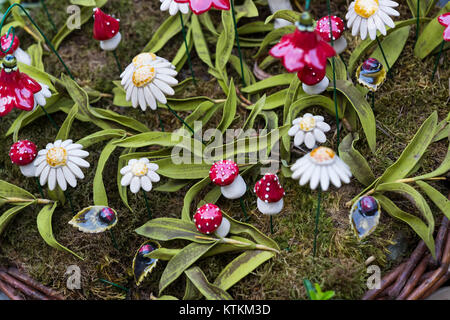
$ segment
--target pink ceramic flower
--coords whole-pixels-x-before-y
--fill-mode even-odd
[[[445,41],[450,41],[450,12],[448,12],[438,17],[438,22],[445,27],[446,27],[443,34],[443,37]]]
[[[210,10],[213,7],[220,10],[230,10],[230,0],[175,0],[175,2],[180,3],[189,3],[190,9],[197,15],[199,15]]]

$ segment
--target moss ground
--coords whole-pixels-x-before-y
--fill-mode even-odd
[[[372,236],[360,244],[353,236],[344,204],[360,192],[363,187],[356,182],[337,190],[324,193],[317,258],[312,260],[314,222],[317,194],[287,178],[282,183],[287,191],[285,211],[275,218],[274,238],[283,250],[276,259],[264,264],[230,290],[231,295],[237,299],[306,299],[302,281],[305,277],[320,284],[324,290],[334,290],[339,299],[359,299],[365,291],[366,271],[365,260],[373,255],[383,271],[387,271],[400,262],[387,260],[388,247],[400,233],[406,235],[407,249],[403,255],[408,255],[419,240],[408,227],[386,215],[382,216],[380,226]],[[114,231],[119,250],[114,248],[110,234],[88,235],[79,232],[66,223],[73,217],[69,206],[57,209],[53,219],[53,230],[58,241],[84,257],[83,261],[47,246],[40,237],[36,225],[37,207],[31,207],[12,222],[0,240],[0,261],[15,262],[36,279],[62,292],[70,299],[119,299],[132,298],[147,299],[158,294],[158,283],[165,263],[161,262],[152,274],[139,289],[134,284],[131,265],[135,251],[144,240],[133,231],[148,220],[142,195],[129,195],[132,213],[123,206],[116,191],[116,175],[119,152],[115,152],[103,174],[111,206],[120,212],[120,221]],[[443,59],[434,83],[430,78],[434,63],[434,56],[421,61],[413,56],[414,27],[405,49],[393,69],[394,78],[386,82],[377,95],[375,110],[377,121],[377,153],[371,154],[363,140],[356,146],[367,158],[377,176],[396,160],[424,120],[436,109],[441,120],[449,113],[449,59]],[[113,87],[111,80],[118,79],[115,62],[112,54],[100,50],[98,44],[91,36],[92,20],[71,34],[62,44],[59,51],[80,84],[110,94]],[[111,0],[105,7],[105,12],[114,12],[121,21],[122,43],[117,52],[123,67],[145,46],[154,31],[167,16],[159,11],[159,1],[127,0]],[[0,179],[16,184],[37,195],[38,191],[33,179],[23,179],[18,168],[10,163],[7,153],[13,139],[0,134]],[[150,192],[149,197],[154,217],[179,217],[186,188],[175,193]],[[201,79],[203,85],[189,87],[186,94],[191,96],[206,95],[218,99],[224,97],[216,81],[207,73],[207,69],[194,54],[193,61],[196,75]],[[44,117],[21,131],[19,138],[30,139],[41,147],[57,134]],[[87,170],[85,181],[69,192],[75,207],[78,211],[92,204],[92,182],[96,170]],[[421,170],[428,172],[439,165],[448,149],[444,141],[434,144],[427,153]],[[226,255],[199,262],[209,279],[213,279],[233,256]],[[255,198],[249,193],[245,198],[245,203],[250,210],[251,222],[266,234],[270,233],[268,219],[257,214]],[[76,263],[82,270],[82,289],[75,291],[66,290],[66,268]],[[58,27],[65,23],[68,0],[46,0],[47,5]],[[127,109],[127,113],[158,131],[158,122],[153,112],[144,113]],[[96,131],[96,127],[76,122],[72,130],[74,141]],[[181,36],[175,38],[157,54],[172,59],[182,41]],[[44,58],[47,72],[57,75],[64,71],[55,58],[48,53]],[[32,9],[32,15],[43,29],[52,34],[51,26],[41,9]],[[237,218],[241,215],[239,204],[222,201],[218,203],[223,209]],[[167,130],[176,129],[180,124],[167,111],[161,111]],[[179,280],[164,293],[183,297],[184,281]],[[89,160],[94,169],[101,150],[101,145],[88,149],[91,153]],[[333,1],[333,12],[344,17],[345,1]],[[121,111],[112,105],[112,98],[106,97],[96,104],[100,107]],[[0,132],[6,132],[14,118],[13,114],[0,121]],[[325,12],[325,1],[313,6],[313,16],[322,16]],[[128,293],[99,281],[100,277],[131,289]],[[248,64],[253,65],[251,57],[256,51],[245,48],[244,53]],[[401,4],[402,19],[411,16],[406,4]],[[24,48],[32,43],[25,34],[20,33]],[[60,125],[64,121],[65,113],[58,113],[53,116]],[[351,39],[349,49],[344,55],[347,59],[351,50],[356,47],[357,41]],[[187,77],[189,73],[187,66],[181,71],[180,79]],[[242,122],[247,111],[239,110]],[[267,10],[261,10],[261,16],[268,16]],[[444,192],[444,185],[435,185]],[[441,221],[436,208],[436,220]],[[329,123],[335,122],[330,116]]]

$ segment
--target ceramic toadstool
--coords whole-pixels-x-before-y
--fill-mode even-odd
[[[344,52],[347,47],[347,41],[343,35],[345,29],[345,25],[342,19],[336,16],[331,16],[332,33],[330,30],[330,16],[326,16],[318,20],[315,31],[318,32],[322,39],[331,44],[331,34],[333,37],[333,43],[332,45],[338,55]]]
[[[269,215],[274,215],[278,214],[283,210],[284,204],[283,197],[285,196],[285,192],[280,183],[277,175],[268,173],[257,182],[254,188],[254,191],[258,197],[257,202],[257,206],[259,211],[264,214]]]
[[[35,177],[35,167],[33,163],[37,156],[37,149],[36,145],[32,142],[28,140],[20,140],[12,145],[10,149],[9,155],[12,162],[13,163],[19,166],[21,171],[24,176],[29,177]]]
[[[228,199],[237,199],[242,197],[245,193],[247,189],[246,183],[243,179],[239,174],[239,168],[237,164],[233,161],[229,160],[222,160],[214,163],[209,172],[210,180],[215,184],[221,187],[221,191],[223,196]]]
[[[195,224],[198,231],[204,234],[209,235],[214,233],[221,238],[225,238],[228,234],[230,230],[231,226],[229,220],[224,217],[219,207],[213,204],[205,204],[197,210],[194,216],[193,221]]]
[[[100,46],[102,50],[109,51],[113,51],[117,48],[120,43],[122,38],[121,34],[119,30],[120,26],[120,20],[116,19],[111,16],[106,14],[98,8],[94,8],[94,22],[93,35],[94,39],[100,41]]]

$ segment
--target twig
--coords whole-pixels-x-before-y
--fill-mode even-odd
[[[430,255],[426,255],[418,265],[416,269],[413,272],[400,294],[396,299],[397,300],[405,300],[414,289],[418,283],[422,275],[426,270],[430,260],[432,259]]]
[[[28,276],[28,275],[20,273],[17,269],[13,268],[9,268],[7,272],[7,273],[26,284],[29,286],[34,288],[40,291],[48,296],[53,299],[60,300],[65,300],[64,297],[55,291],[47,287]]]
[[[425,299],[435,292],[450,279],[450,271],[449,271],[439,280],[427,291],[425,293],[422,297],[422,299]]]
[[[34,290],[25,285],[13,277],[2,271],[0,271],[0,279],[10,285],[14,288],[20,291],[30,298],[38,300],[49,300],[49,298],[45,296],[41,293]]]
[[[448,235],[449,220],[445,215],[442,220],[441,225],[438,231],[435,241],[435,259],[431,259],[429,263],[429,266],[434,269],[438,267],[441,263],[443,252],[445,242],[446,244],[446,239]]]
[[[9,299],[14,300],[24,300],[22,297],[18,295],[14,292],[15,290],[5,283],[0,280],[0,291],[4,293]]]
[[[243,96],[238,87],[236,85],[236,92],[238,96],[242,101],[242,102],[248,106],[250,106],[254,104],[249,100]]]
[[[395,281],[401,272],[402,272],[406,265],[406,262],[405,262],[401,264],[388,274],[381,280],[380,288],[378,289],[372,289],[366,292],[367,293],[363,296],[362,300],[373,300],[378,296],[391,284]]]
[[[405,268],[398,278],[394,286],[388,293],[389,296],[393,298],[398,297],[406,282],[414,269],[425,252],[427,247],[425,243],[422,239],[412,254],[410,258],[407,262]]]

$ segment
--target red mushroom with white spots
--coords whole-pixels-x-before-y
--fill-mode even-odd
[[[122,38],[121,34],[119,31],[120,25],[120,21],[111,16],[106,14],[98,8],[94,8],[94,24],[93,35],[94,39],[99,40],[101,49],[108,51],[114,51],[120,43]]]
[[[254,191],[258,197],[257,202],[258,210],[262,213],[268,215],[274,215],[278,214],[283,210],[284,204],[283,197],[285,196],[285,192],[280,183],[277,175],[273,174],[266,174],[262,179],[257,182],[254,188]]]
[[[28,53],[27,53],[23,50],[20,47],[20,41],[17,35],[13,35],[11,32],[9,35],[5,34],[0,38],[1,46],[2,50],[4,51],[9,50],[5,53],[1,51],[0,52],[0,58],[2,58],[3,59],[6,55],[11,54],[15,56],[18,62],[25,63],[23,64],[31,65],[31,58]]]
[[[37,156],[37,149],[36,145],[32,142],[28,140],[20,140],[12,145],[10,149],[9,155],[12,162],[13,163],[19,166],[21,171],[24,176],[29,177],[35,177],[35,170],[34,161]]]
[[[225,238],[228,234],[230,230],[231,225],[228,219],[223,216],[222,212],[219,207],[213,204],[209,203],[204,205],[198,209],[194,215],[193,220],[195,224],[198,231],[206,235],[215,234],[221,238]]]
[[[331,33],[333,37],[333,47],[338,55],[344,52],[347,47],[347,41],[343,35],[345,29],[345,25],[342,19],[336,16],[331,16],[332,33],[330,31],[330,22],[329,16],[325,16],[318,21],[315,29],[318,34],[327,42],[331,44]]]
[[[247,189],[246,183],[243,179],[239,174],[239,168],[237,164],[233,161],[229,160],[223,160],[215,163],[210,169],[209,174],[211,181],[216,185],[221,187],[221,191],[223,196],[228,199],[238,199],[242,197],[245,193]]]

